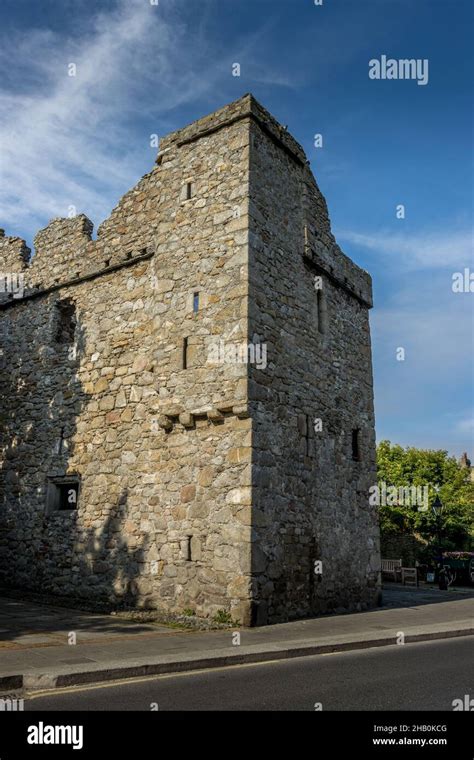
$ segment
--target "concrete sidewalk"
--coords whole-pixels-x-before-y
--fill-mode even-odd
[[[430,588],[410,589],[393,586],[384,590],[384,607],[368,612],[324,617],[251,629],[207,631],[178,630],[154,623],[135,623],[116,616],[102,615],[46,606],[11,598],[0,598],[0,690],[51,688],[131,677],[193,670],[379,646],[396,645],[404,637],[405,643],[460,636],[474,635],[474,592],[470,590],[443,592]],[[68,644],[68,636],[72,631],[76,636],[76,644]]]

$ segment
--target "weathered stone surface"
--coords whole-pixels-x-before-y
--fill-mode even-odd
[[[196,492],[196,487],[193,485],[186,485],[181,490],[181,501],[185,503],[191,501],[195,498]]]
[[[207,413],[207,415],[208,419],[214,422],[222,422],[224,419],[224,415],[219,410],[215,409],[210,409]]]
[[[160,415],[158,419],[158,421],[159,427],[166,431],[169,431],[173,429],[173,424],[169,417],[165,415]]]
[[[194,418],[192,414],[185,412],[186,413],[181,413],[179,416],[179,421],[184,427],[188,428],[192,428],[194,425]]]
[[[0,234],[0,269],[21,274],[27,286],[23,298],[0,294],[1,379],[0,530],[0,577],[3,582],[67,596],[161,608],[176,615],[189,607],[205,617],[223,608],[245,624],[260,624],[341,608],[361,608],[377,601],[379,558],[377,516],[367,501],[367,488],[375,479],[373,398],[368,308],[371,303],[371,278],[343,255],[332,236],[326,205],[307,164],[302,147],[249,95],[163,139],[157,164],[120,201],[92,241],[92,223],[84,216],[54,220],[36,235],[33,259],[23,240]],[[67,475],[80,481],[77,509],[58,510],[51,495]],[[359,430],[361,459],[351,458],[351,431]],[[314,563],[322,560],[323,573],[315,578]],[[321,296],[315,288],[315,276],[322,278]],[[315,432],[314,419],[322,420],[322,431]]]

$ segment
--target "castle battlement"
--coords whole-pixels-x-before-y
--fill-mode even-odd
[[[22,272],[25,278],[26,290],[46,288],[95,273],[101,268],[105,271],[126,258],[160,244],[162,235],[170,238],[170,221],[176,217],[177,208],[186,200],[184,194],[187,184],[183,179],[177,198],[171,199],[167,195],[167,180],[178,173],[180,150],[198,140],[205,141],[218,131],[231,128],[241,122],[254,123],[282,150],[302,168],[302,203],[307,206],[298,244],[306,259],[318,271],[323,271],[351,295],[372,306],[372,286],[370,276],[343,253],[332,235],[326,203],[315,181],[303,148],[250,93],[234,102],[162,138],[155,168],[139,180],[136,186],[123,196],[108,218],[98,228],[97,240],[92,240],[93,224],[83,213],[71,218],[55,218],[34,237],[34,256],[21,238],[0,237],[0,272]],[[144,239],[141,222],[146,214],[150,222],[148,239]],[[191,185],[198,177],[191,159],[188,174]],[[161,205],[164,198],[175,201],[175,209],[168,209],[169,203]],[[249,213],[253,210],[250,200]]]

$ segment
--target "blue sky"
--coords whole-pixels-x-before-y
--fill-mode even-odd
[[[472,253],[473,169],[472,135],[473,5],[471,0],[327,0],[315,7],[314,0],[160,0],[156,7],[143,0],[1,0],[0,17],[0,226],[31,243],[35,233],[55,216],[66,216],[70,205],[87,214],[97,227],[124,193],[153,165],[156,149],[150,146],[150,133],[164,135],[250,91],[287,127],[305,148],[321,190],[326,196],[335,234],[344,251],[373,275],[375,307],[371,313],[374,359],[377,435],[405,445],[447,449],[456,456],[466,449],[474,457],[474,374],[473,313],[474,293],[452,292],[452,274],[474,266]],[[367,62],[384,54],[393,58],[429,59],[429,81],[425,87],[412,80],[370,80]],[[314,134],[323,134],[323,148],[314,148]],[[67,77],[67,65],[77,64],[77,77]],[[396,218],[396,205],[405,205],[405,219]],[[232,63],[241,65],[241,77],[232,77]],[[405,361],[395,359],[398,347],[405,348]]]

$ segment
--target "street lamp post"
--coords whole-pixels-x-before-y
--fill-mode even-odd
[[[441,542],[442,520],[443,505],[437,492],[432,507],[432,511],[436,519],[436,527],[438,547],[439,565],[438,585],[441,590],[447,590],[447,584],[446,575],[443,567],[442,546]]]

